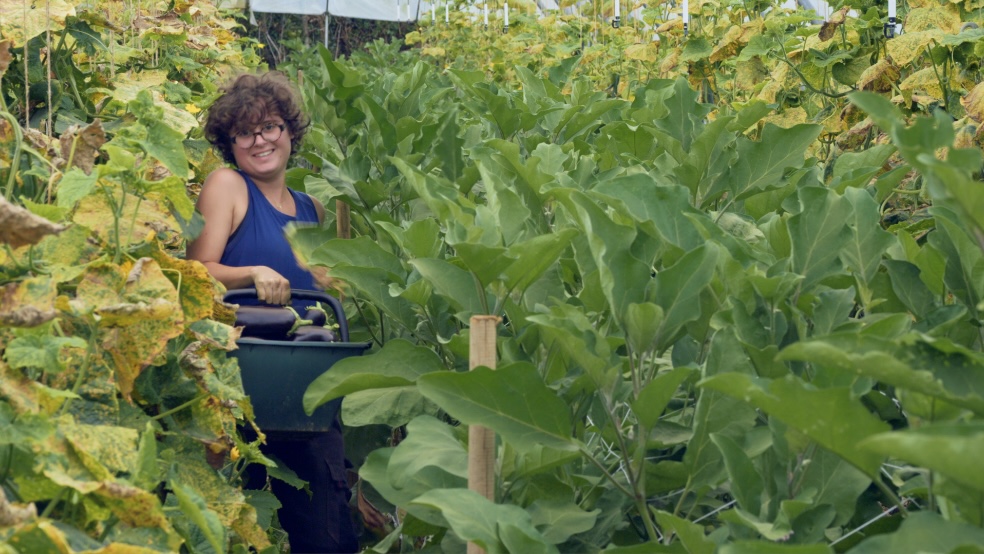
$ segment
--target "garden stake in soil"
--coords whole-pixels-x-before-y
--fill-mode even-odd
[[[469,425],[468,461],[468,488],[480,494],[491,501],[495,502],[495,473],[494,466],[496,457],[495,446],[495,434],[491,429],[478,425]],[[470,317],[470,355],[469,366],[472,370],[480,366],[484,366],[494,369],[496,365],[496,328],[500,318],[496,316],[482,315]],[[486,551],[473,542],[468,542],[467,554],[480,554]]]

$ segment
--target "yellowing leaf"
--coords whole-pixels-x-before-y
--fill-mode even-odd
[[[431,57],[440,58],[444,57],[446,53],[445,49],[441,47],[428,47],[421,50],[422,55],[431,56]]]
[[[659,34],[663,34],[676,29],[683,29],[683,23],[682,19],[671,19],[657,27],[656,32]]]
[[[126,246],[145,241],[149,231],[166,234],[178,234],[180,227],[160,195],[155,193],[149,193],[141,200],[131,194],[127,195],[120,219],[120,229],[122,244]],[[113,218],[113,212],[104,194],[91,194],[80,201],[73,220],[77,223],[85,226],[94,231],[104,244],[115,244],[116,230]],[[120,197],[117,190],[115,194],[118,202]],[[106,183],[107,187],[113,187],[112,183]]]
[[[642,61],[651,63],[657,61],[658,57],[658,48],[656,44],[650,42],[648,43],[639,43],[628,46],[624,51],[626,58],[633,60]]]
[[[0,287],[0,325],[10,327],[34,327],[54,318],[56,314],[54,307],[54,302],[57,292],[54,281],[47,277],[36,277],[17,282],[9,283]]]
[[[50,520],[42,520],[18,528],[5,541],[18,552],[22,553],[31,552],[38,552],[66,554],[73,552],[63,532]]]
[[[859,89],[877,92],[884,92],[889,91],[899,78],[901,74],[899,68],[889,58],[882,58],[876,63],[864,71],[859,78],[857,85]]]
[[[984,83],[979,83],[965,96],[961,98],[961,102],[968,116],[978,123],[984,122]]]
[[[709,61],[716,62],[729,58],[734,57],[742,46],[741,40],[743,33],[742,28],[736,25],[732,25],[717,44],[709,57]]]
[[[136,430],[124,427],[105,425],[92,425],[77,423],[65,423],[60,425],[60,429],[64,434],[67,441],[74,449],[76,453],[88,456],[95,462],[115,474],[131,473],[136,463],[138,434]],[[90,469],[83,458],[83,463]]]
[[[924,52],[927,46],[942,40],[944,33],[938,29],[931,30],[907,32],[886,42],[886,47],[888,54],[897,65],[902,66],[910,63]]]
[[[772,114],[763,119],[763,125],[766,123],[772,123],[780,127],[789,128],[808,121],[809,117],[805,109],[801,107],[796,107],[792,108],[788,108],[777,114]]]
[[[38,413],[40,408],[38,398],[33,388],[35,382],[19,371],[13,370],[0,358],[0,394],[14,409],[16,413]]]
[[[211,317],[213,312],[215,289],[215,282],[207,270],[200,262],[175,258],[162,251],[156,243],[151,255],[166,272],[165,273],[176,287],[180,282],[179,296],[181,305],[186,321],[192,322]]]
[[[20,48],[29,40],[44,33],[50,28],[53,33],[63,29],[67,16],[76,16],[75,7],[76,2],[63,0],[47,0],[43,2],[25,2],[21,0],[0,0],[0,14],[4,14],[2,21],[4,38],[10,40],[14,48]]]
[[[120,296],[124,303],[100,308],[96,311],[105,317],[108,325],[123,325],[109,328],[104,333],[103,347],[113,359],[117,386],[125,398],[129,399],[135,380],[146,366],[156,363],[165,350],[169,340],[181,334],[184,327],[184,318],[179,302],[177,293],[156,262],[148,258],[141,258],[127,277],[124,289]]]
[[[945,6],[934,6],[910,10],[905,19],[905,26],[906,33],[896,38],[901,38],[910,33],[935,30],[944,33],[956,33],[960,31],[961,21],[959,7],[955,5],[950,4]],[[889,46],[896,39],[888,41]]]
[[[901,91],[921,92],[938,100],[942,100],[944,96],[936,71],[933,67],[929,67],[916,72],[904,79],[899,85]]]

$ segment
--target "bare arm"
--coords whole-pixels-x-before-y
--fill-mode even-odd
[[[219,169],[209,175],[204,184],[196,206],[205,220],[203,232],[187,246],[187,258],[200,261],[214,278],[230,289],[255,286],[259,300],[275,304],[285,304],[289,299],[290,286],[288,280],[267,266],[229,266],[219,263],[231,233],[243,221],[248,203],[248,194],[245,183],[239,174],[229,169]]]

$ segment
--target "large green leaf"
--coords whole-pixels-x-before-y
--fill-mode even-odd
[[[545,540],[551,544],[559,544],[576,534],[588,531],[594,527],[600,513],[599,509],[586,511],[573,502],[553,501],[546,499],[538,499],[531,504],[528,509],[532,517],[532,522],[543,534]]]
[[[416,313],[412,304],[405,299],[398,296],[394,297],[390,293],[390,284],[401,284],[393,280],[390,273],[383,269],[378,268],[347,266],[337,266],[331,270],[331,277],[344,281],[358,291],[377,309],[383,312],[410,330],[415,329],[417,324]]]
[[[736,163],[729,172],[722,174],[721,178],[707,191],[705,202],[714,201],[726,192],[740,200],[784,185],[783,176],[787,169],[802,167],[806,149],[815,141],[822,128],[818,125],[802,124],[787,128],[782,128],[768,122],[763,129],[760,141],[753,141],[743,138],[738,140]]]
[[[586,195],[576,191],[565,191],[566,195],[562,197],[569,210],[579,219],[579,223],[587,237],[588,244],[600,277],[602,289],[613,313],[624,314],[629,304],[643,302],[646,288],[650,281],[651,262],[638,259],[632,250],[632,246],[637,234],[634,228],[614,222],[599,205]]]
[[[873,280],[885,252],[895,241],[894,237],[880,226],[881,217],[879,207],[866,189],[851,188],[844,191],[844,196],[854,208],[848,223],[851,233],[847,246],[841,253],[845,266],[853,272],[861,282],[868,284]]]
[[[333,268],[338,265],[342,264],[359,267],[384,269],[398,283],[405,279],[407,272],[399,258],[390,252],[383,249],[377,242],[366,236],[362,236],[349,239],[335,239],[325,242],[310,254],[309,263]]]
[[[657,273],[654,279],[654,302],[663,308],[664,316],[657,335],[658,351],[663,351],[671,345],[677,333],[685,324],[711,315],[701,313],[698,300],[701,293],[710,283],[713,278],[719,252],[712,242],[686,254],[672,266]]]
[[[540,445],[561,450],[573,450],[579,448],[571,435],[572,428],[567,404],[544,384],[535,367],[527,363],[513,363],[498,369],[479,368],[466,373],[444,372],[421,376],[417,382],[422,393],[463,423],[483,425],[493,430],[521,450],[530,450]]]
[[[406,340],[398,339],[387,342],[381,350],[371,355],[347,357],[334,363],[330,369],[315,379],[308,387],[302,400],[306,411],[309,415],[319,406],[333,399],[364,390],[406,386],[411,385],[422,375],[445,369],[441,360],[431,349],[414,345]]]
[[[936,397],[958,406],[964,407],[984,415],[984,364],[978,357],[965,353],[948,353],[920,340],[904,347],[897,342],[853,333],[837,333],[820,339],[794,343],[779,353],[778,359],[808,361],[825,367],[863,375],[893,386]]]
[[[508,290],[521,294],[551,267],[568,247],[572,238],[578,234],[575,228],[558,229],[552,234],[539,235],[528,240],[511,245],[508,250],[508,254],[516,260],[502,273],[502,280]]]
[[[696,214],[700,213],[691,206],[687,189],[681,186],[657,183],[647,175],[635,174],[604,181],[594,188],[593,192],[621,201],[627,213],[641,223],[652,222],[663,238],[683,250],[689,251],[701,245],[704,241],[686,214]]]
[[[676,394],[680,385],[694,372],[693,368],[687,367],[678,367],[666,372],[660,373],[645,386],[631,406],[640,424],[646,428],[652,428],[660,418],[669,403]]]
[[[472,315],[483,314],[491,309],[487,294],[484,289],[479,287],[476,277],[471,273],[444,260],[436,259],[419,258],[410,261],[411,265],[434,287],[435,292],[445,297],[454,309],[463,313],[462,318],[465,322]]]
[[[877,476],[883,457],[873,452],[859,450],[858,445],[863,439],[888,429],[888,425],[870,413],[859,401],[852,398],[849,389],[839,388],[817,390],[793,376],[771,381],[756,379],[744,374],[734,373],[725,373],[710,377],[701,382],[703,387],[712,389],[736,398],[743,399],[794,428],[845,459],[872,477]]]
[[[850,205],[842,198],[827,189],[816,187],[807,187],[799,190],[798,199],[801,211],[788,219],[788,226],[792,249],[790,269],[794,272],[804,276],[800,290],[808,291],[821,280],[839,272],[841,268],[839,253],[847,250],[851,235],[851,231],[846,224],[851,214]]]
[[[754,426],[756,411],[741,398],[710,388],[704,388],[701,392],[694,411],[693,436],[688,443],[683,459],[689,473],[689,483],[698,490],[718,486],[725,478],[726,463],[712,440],[713,435],[727,436],[738,442]],[[750,379],[754,372],[748,359],[730,327],[714,333],[702,376],[712,379],[723,377],[744,378]]]
[[[902,523],[896,532],[876,535],[868,538],[850,550],[848,554],[893,554],[903,552],[924,552],[955,553],[959,547],[970,548],[959,552],[977,552],[980,545],[984,543],[984,530],[978,527],[943,519],[939,514],[927,511],[921,511],[910,514]]]
[[[414,505],[426,506],[440,511],[455,533],[462,539],[477,544],[490,554],[558,553],[556,547],[548,543],[541,533],[534,528],[530,514],[518,506],[494,503],[473,491],[465,489],[440,489],[428,492],[418,497],[413,501]]]
[[[468,478],[468,454],[459,437],[454,436],[454,427],[431,416],[419,416],[407,424],[407,436],[391,454],[388,472],[388,478],[391,485],[397,488],[406,488],[407,484],[414,479],[414,475],[423,472],[426,467],[435,467],[463,479]]]
[[[665,530],[674,533],[680,540],[689,554],[714,554],[717,548],[715,542],[704,535],[704,530],[700,525],[682,518],[673,515],[669,513],[660,511],[656,513],[656,519],[660,526]]]
[[[711,108],[698,102],[698,95],[690,86],[685,78],[679,77],[673,83],[672,94],[666,98],[665,105],[667,109],[666,116],[656,120],[655,124],[669,135],[679,140],[683,151],[689,151],[691,142],[696,135],[699,123]],[[688,41],[688,49],[690,45],[689,43],[694,41]]]
[[[884,455],[905,460],[948,476],[964,485],[984,492],[984,484],[980,477],[980,461],[984,455],[984,423],[977,421],[934,424],[871,436],[859,444],[861,448]]]

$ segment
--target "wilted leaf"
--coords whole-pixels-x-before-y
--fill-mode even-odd
[[[978,123],[984,122],[984,82],[978,84],[965,96],[961,98],[961,102],[968,116]]]
[[[52,319],[56,316],[54,302],[57,292],[55,284],[49,277],[35,277],[23,281],[10,283],[0,287],[0,325],[11,327],[34,327]]]
[[[106,141],[105,133],[102,128],[100,120],[96,120],[81,130],[75,125],[59,137],[61,149],[61,157],[66,160],[70,160],[73,167],[78,167],[87,175],[91,174],[95,160],[99,154],[99,149]]]
[[[37,243],[46,236],[62,232],[65,228],[33,214],[24,208],[15,205],[0,197],[0,243],[8,244],[13,248]]]
[[[12,42],[9,40],[0,41],[0,76],[2,76],[7,70],[10,64],[13,60],[13,57],[10,52]]]
[[[818,35],[821,41],[826,41],[833,37],[835,32],[845,21],[849,6],[845,6],[832,14],[829,20],[824,22],[822,25]]]
[[[709,57],[709,62],[717,62],[726,59],[733,58],[738,52],[742,45],[743,33],[743,29],[736,25],[732,25],[722,38],[718,41]]]
[[[34,503],[23,505],[9,502],[3,489],[0,487],[0,527],[13,527],[34,519],[38,516]]]
[[[858,80],[857,85],[860,90],[865,90],[877,92],[886,92],[891,90],[893,85],[897,82],[901,74],[898,66],[889,57],[881,59],[863,72]]]

